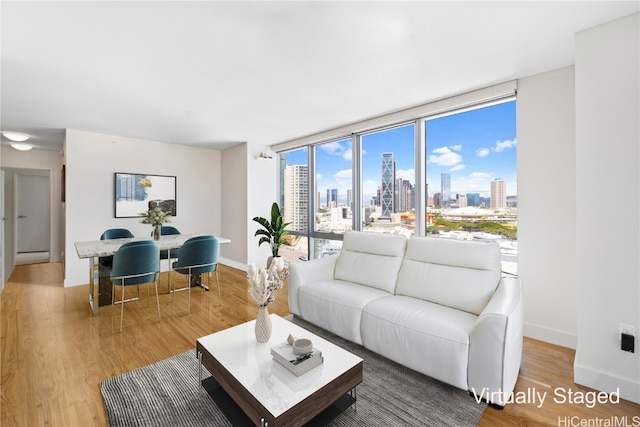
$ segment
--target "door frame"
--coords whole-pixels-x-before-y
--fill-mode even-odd
[[[17,210],[16,200],[17,184],[15,178],[18,173],[26,174],[32,173],[47,174],[49,177],[49,199],[51,204],[53,192],[53,174],[51,169],[37,168],[30,168],[8,167],[3,166],[1,170],[5,172],[5,183],[3,187],[5,194],[5,215],[6,219],[5,224],[5,239],[4,243],[5,269],[5,278],[7,281],[9,277],[16,265],[17,247],[15,239],[17,234],[17,220],[16,222]],[[54,244],[53,238],[54,224],[51,223],[53,212],[50,208],[49,212],[50,232],[50,239],[49,262],[52,262],[53,254],[51,248]]]
[[[18,247],[20,223],[18,219],[17,215],[23,213],[18,211],[20,201],[31,198],[32,194],[21,194],[18,190],[20,186],[20,182],[23,177],[42,177],[46,178],[46,185],[41,189],[45,189],[44,199],[44,206],[46,206],[46,216],[45,221],[47,224],[47,236],[46,250],[37,252],[48,252],[48,261],[51,261],[52,232],[51,227],[51,199],[52,195],[51,182],[51,171],[42,169],[31,169],[29,170],[18,170],[14,175],[14,216],[16,219],[15,223],[14,244],[16,254],[20,253]]]

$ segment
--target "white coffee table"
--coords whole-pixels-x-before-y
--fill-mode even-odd
[[[349,392],[355,392],[355,387],[363,381],[363,360],[322,338],[272,313],[271,318],[273,330],[270,341],[266,343],[257,343],[254,332],[255,320],[197,339],[196,348],[200,364],[199,385],[201,381],[201,366],[206,367],[216,381],[244,412],[256,426],[296,426],[304,424]],[[310,338],[315,347],[322,351],[324,361],[321,365],[298,377],[273,361],[270,350],[273,345],[286,341],[289,333],[298,338]]]

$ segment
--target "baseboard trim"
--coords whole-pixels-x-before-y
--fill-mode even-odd
[[[219,263],[231,267],[238,269],[238,270],[247,271],[247,264],[245,264],[229,259],[222,257],[219,258]]]
[[[640,380],[636,381],[627,378],[614,375],[610,373],[601,371],[582,365],[578,363],[574,363],[574,382],[593,389],[610,393],[619,389],[621,398],[636,403],[640,403]]]
[[[529,323],[525,323],[524,328],[524,335],[527,337],[553,344],[570,348],[575,350],[577,346],[577,336],[572,334],[557,330]]]

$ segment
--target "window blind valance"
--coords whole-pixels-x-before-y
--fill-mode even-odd
[[[352,123],[273,145],[271,147],[272,151],[279,152],[294,149],[333,139],[348,137],[352,134],[366,132],[374,129],[408,121],[444,113],[450,111],[472,106],[476,104],[484,103],[515,95],[517,88],[517,80],[507,82],[426,103],[392,112],[375,117]]]

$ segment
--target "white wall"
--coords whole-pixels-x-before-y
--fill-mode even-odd
[[[578,33],[576,39],[576,165],[577,190],[576,241],[578,297],[578,338],[574,368],[575,382],[595,389],[610,392],[620,386],[621,397],[640,403],[640,168],[640,14],[636,14]],[[636,326],[636,353],[621,352],[618,339],[620,322]]]
[[[576,346],[577,329],[576,304],[577,292],[575,255],[575,217],[576,211],[575,188],[575,158],[574,67],[568,67],[518,80],[517,119],[518,161],[518,273],[525,292],[525,336],[573,348]]]
[[[246,225],[248,192],[247,177],[247,143],[225,149],[221,153],[221,174],[223,181],[221,196],[221,227],[225,236],[231,239],[231,243],[224,246],[225,263],[239,269],[246,269],[247,249],[247,230]]]
[[[247,262],[253,263],[258,267],[266,267],[267,258],[272,254],[267,244],[258,247],[258,238],[254,236],[255,232],[261,226],[251,219],[257,216],[270,218],[271,204],[278,201],[278,165],[277,156],[274,155],[272,159],[261,159],[257,158],[260,152],[266,152],[273,154],[267,147],[255,144],[249,144],[247,151],[247,179],[248,183],[247,200],[247,215],[245,225],[247,232]]]
[[[177,216],[173,218],[171,225],[175,226],[183,233],[208,233],[225,236],[220,226],[221,198],[220,151],[74,130],[67,130],[65,147],[66,175],[66,252],[65,287],[88,283],[88,260],[78,258],[73,242],[98,239],[105,229],[118,227],[127,228],[136,236],[147,236],[151,231],[150,226],[139,222],[139,218],[114,218],[114,172],[130,172],[146,174],[172,175],[177,177]],[[221,255],[225,254],[223,245]]]

